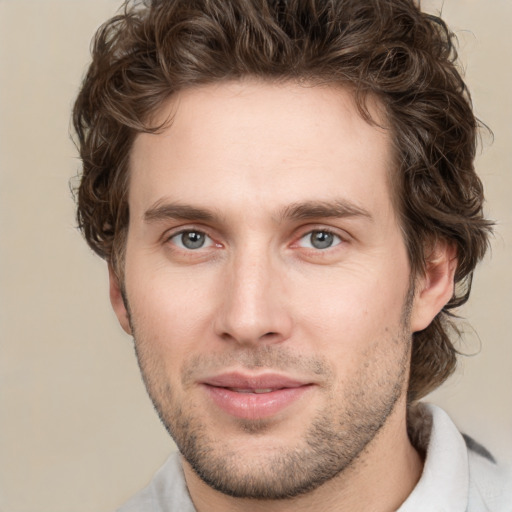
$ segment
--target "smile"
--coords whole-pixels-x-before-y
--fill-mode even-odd
[[[233,391],[239,393],[250,393],[259,394],[268,393],[276,390],[271,388],[263,389],[247,389],[227,388]]]
[[[308,382],[302,382],[280,375],[270,374],[259,376],[251,376],[235,373],[230,373],[217,376],[206,380],[202,385],[209,401],[218,409],[229,416],[241,419],[254,420],[269,418],[278,414],[300,401],[314,386]]]

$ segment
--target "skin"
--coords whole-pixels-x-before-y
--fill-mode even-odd
[[[122,284],[111,269],[111,302],[123,328],[134,337],[138,360],[149,393],[162,419],[184,456],[183,466],[189,491],[198,511],[397,510],[420,478],[422,462],[406,434],[406,394],[412,333],[426,327],[453,293],[454,256],[449,247],[439,243],[432,251],[425,275],[415,278],[413,294],[407,254],[388,186],[393,163],[389,131],[366,122],[358,115],[350,92],[338,87],[304,87],[291,83],[278,85],[252,80],[199,87],[181,92],[161,108],[156,120],[174,119],[160,134],[138,134],[130,155],[129,226]],[[304,385],[298,396],[268,416],[257,406],[238,418],[215,403],[204,381],[228,371],[258,379],[273,373]],[[386,125],[377,102],[370,105],[373,116]],[[318,246],[312,233],[327,246]]]

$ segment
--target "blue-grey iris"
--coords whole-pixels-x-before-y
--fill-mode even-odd
[[[204,233],[192,231],[188,231],[181,234],[181,239],[183,246],[189,249],[196,249],[200,248],[204,245],[206,237]]]
[[[313,231],[310,236],[311,245],[317,249],[325,249],[331,247],[334,241],[334,234],[324,231]]]

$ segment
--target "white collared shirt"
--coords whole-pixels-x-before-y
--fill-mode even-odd
[[[427,441],[426,456],[424,467],[421,478],[407,499],[397,511],[401,512],[512,512],[512,467],[507,469],[498,466],[490,453],[484,448],[470,438],[462,435],[449,417],[441,408],[428,404],[420,404],[421,412],[430,422],[424,421],[420,428],[427,430],[421,433]]]

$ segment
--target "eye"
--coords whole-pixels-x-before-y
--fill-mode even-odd
[[[311,248],[319,250],[327,249],[331,247],[335,246],[341,243],[342,241],[340,237],[329,231],[325,230],[315,230],[308,233],[302,237],[299,241],[299,245],[302,247]]]
[[[212,239],[207,235],[200,231],[191,230],[187,230],[176,234],[168,239],[170,242],[182,249],[191,250],[195,250],[212,246],[214,243]]]

